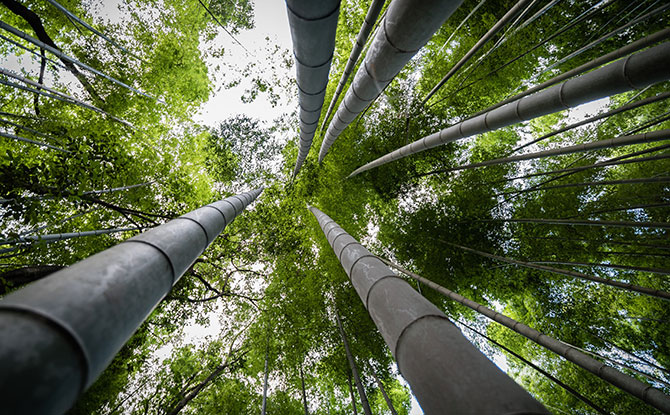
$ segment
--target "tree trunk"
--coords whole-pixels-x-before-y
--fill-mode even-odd
[[[234,359],[230,362],[226,362],[216,368],[208,377],[198,384],[192,388],[190,392],[179,401],[173,408],[166,412],[166,415],[176,415],[191,401],[214,380],[227,368],[232,364],[240,360],[242,356],[240,355]]]
[[[371,415],[371,409],[370,409],[365,390],[360,377],[358,371],[355,361],[351,353],[346,335],[343,328],[337,307],[335,307],[335,314],[339,331],[344,347],[347,359],[351,370],[353,374],[355,383],[359,393],[364,414],[367,415]]]
[[[506,352],[512,355],[525,364],[529,366],[577,398],[601,414],[605,415],[609,415],[610,413],[601,408],[590,400],[571,387],[541,368],[505,346],[481,332],[459,320],[458,323],[494,344]]]
[[[577,187],[590,187],[614,185],[635,184],[658,183],[665,183],[670,182],[670,177],[653,177],[649,178],[639,178],[615,180],[596,181],[577,183],[569,183],[557,185],[536,187],[499,193],[494,196],[516,195],[525,193],[557,189]]]
[[[39,16],[19,2],[15,0],[0,0],[8,9],[25,20],[31,27],[42,45],[36,44],[39,48],[48,50],[51,52],[56,51],[56,56],[58,56],[66,67],[79,81],[95,102],[104,104],[104,102],[87,79],[77,68],[74,64],[73,60],[68,59],[64,56],[46,31]],[[0,26],[18,36],[24,38],[19,31],[0,21]],[[6,27],[8,26],[15,30],[10,30]]]
[[[305,415],[309,415],[305,388],[304,375],[303,371],[302,366],[299,368],[301,380],[302,402],[303,400],[304,413]]]
[[[375,381],[378,386],[387,405],[392,414],[393,415],[398,415],[396,411],[390,398],[386,392],[385,388],[371,364],[368,363],[368,367]]]
[[[464,65],[492,38],[508,23],[517,16],[530,1],[531,0],[519,0],[506,14],[491,27],[487,33],[482,36],[479,40],[449,71],[428,94],[421,103],[421,107]]]
[[[452,299],[497,322],[520,334],[536,343],[561,356],[615,386],[623,391],[664,412],[670,411],[670,397],[661,391],[598,361],[583,353],[570,344],[557,340],[526,325],[464,297],[435,283],[405,269],[387,260],[379,258],[385,263],[408,276],[420,281],[447,297]]]
[[[268,348],[266,347],[265,359],[264,368],[264,374],[263,393],[261,413],[261,415],[265,415],[266,413],[267,396],[268,384]]]
[[[352,383],[351,378],[351,372],[349,371],[347,372],[348,378],[348,387],[349,389],[352,406],[352,410],[354,415],[358,415],[357,410],[355,398],[353,391]]]
[[[27,284],[31,282],[36,281],[64,268],[64,266],[54,265],[36,265],[34,266],[27,266],[9,271],[0,274],[0,295],[3,295],[7,293],[9,289],[13,289]]]
[[[360,167],[348,176],[351,177],[378,166],[451,142],[483,133],[559,111],[601,98],[638,88],[656,84],[670,79],[670,71],[664,70],[670,57],[670,41],[651,48],[569,80],[533,95],[521,99],[463,122],[459,123],[400,148]],[[624,75],[624,64],[626,70]]]
[[[491,254],[460,245],[440,240],[442,242],[448,245],[491,259],[525,267],[550,272],[556,274],[568,276],[581,279],[600,283],[614,287],[651,296],[667,300],[670,300],[670,292],[635,285],[628,283],[603,278],[589,275],[574,271],[540,265],[534,263],[521,261]]]

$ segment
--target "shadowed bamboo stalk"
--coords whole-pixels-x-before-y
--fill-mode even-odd
[[[670,397],[661,391],[598,361],[583,353],[573,346],[555,339],[524,324],[480,304],[407,270],[400,266],[387,260],[380,258],[386,264],[434,289],[443,295],[507,327],[575,364],[590,372],[627,393],[641,400],[651,406],[664,412],[670,412]]]
[[[583,267],[600,267],[645,272],[664,275],[670,275],[670,270],[650,267],[642,267],[623,265],[604,263],[591,263],[581,262],[559,261],[528,261],[529,263],[538,264],[548,264],[563,265]]]
[[[1,84],[29,92],[47,97],[95,111],[129,127],[134,128],[134,126],[129,122],[114,116],[101,109],[94,106],[90,105],[71,96],[43,85],[24,78],[20,80],[29,84],[33,84],[38,88],[36,89],[0,79],[0,84]],[[14,75],[10,75],[15,78],[21,78]],[[0,74],[3,70],[0,67]],[[2,73],[6,75],[8,73]]]
[[[623,47],[577,67],[530,88],[512,97],[506,99],[497,104],[477,113],[469,118],[472,118],[511,102],[556,84],[557,83],[590,70],[607,63],[640,50],[670,37],[670,28],[666,28],[655,33],[633,42]]]
[[[495,219],[491,221],[497,221],[515,223],[553,224],[558,225],[587,226],[621,227],[628,228],[649,228],[670,229],[670,222],[648,222],[626,221],[594,220],[566,219],[552,219],[530,218],[519,218],[517,219]]]
[[[377,385],[392,415],[398,415],[389,396],[388,395],[383,384],[379,378],[373,366],[366,362],[367,366]]]
[[[501,414],[505,413],[546,414],[546,410],[526,392],[474,347],[437,307],[421,296],[405,281],[397,276],[381,261],[318,209],[310,207],[329,243],[397,362],[400,372],[407,381],[424,412],[430,414]]]
[[[507,178],[493,182],[487,183],[488,184],[502,183],[516,180],[561,173],[574,173],[594,168],[614,166],[661,160],[670,158],[670,153],[665,153],[660,155],[654,156],[636,158],[628,160],[622,159],[670,148],[670,144],[630,153],[629,153],[624,156],[610,159],[588,165],[561,169],[543,172],[532,173],[524,175]]]
[[[480,256],[495,260],[528,268],[535,269],[552,273],[600,283],[606,285],[666,300],[670,300],[670,293],[662,290],[655,289],[603,278],[582,273],[576,271],[566,270],[559,268],[550,267],[532,262],[521,261],[488,253],[439,239],[437,239],[446,244]]]
[[[20,141],[36,145],[54,150],[55,150],[69,154],[71,153],[70,151],[45,143],[26,138],[18,135],[10,134],[0,131],[0,136],[17,141]]]
[[[366,164],[352,172],[349,178],[368,170],[408,156],[451,142],[542,116],[598,99],[634,89],[642,88],[670,79],[670,71],[665,70],[670,64],[670,41],[599,68],[593,71],[505,105],[468,120],[461,122],[402,147]]]
[[[661,14],[670,8],[670,4],[666,4],[638,17],[610,32],[584,46],[546,68],[543,73],[548,71],[585,52],[619,34],[631,27],[637,24]],[[667,38],[670,34],[666,29],[661,31],[662,35],[659,40]],[[655,33],[648,37],[643,39],[647,39],[650,37],[655,37]]]

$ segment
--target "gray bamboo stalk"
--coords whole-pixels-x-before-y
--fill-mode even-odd
[[[441,172],[448,172],[471,169],[481,167],[515,162],[577,153],[632,145],[662,141],[670,139],[670,129],[666,129],[646,133],[627,136],[622,136],[610,139],[547,150],[502,158],[489,160],[431,172],[430,174]],[[350,177],[354,175],[355,171]]]
[[[296,77],[298,88],[300,113],[299,117],[300,135],[296,163],[292,177],[297,175],[309,152],[316,131],[324,100],[328,83],[328,77],[335,47],[335,37],[340,6],[340,0],[328,0],[316,2],[309,0],[286,0],[286,3],[296,65]]]
[[[27,131],[38,136],[52,140],[60,144],[61,144],[60,140],[56,138],[49,135],[43,133],[32,128],[4,119],[0,119],[0,123],[8,124],[9,125],[22,130]]]
[[[589,281],[597,282],[606,285],[666,300],[670,300],[670,293],[662,290],[648,288],[628,283],[612,280],[590,275],[575,271],[545,266],[532,262],[521,261],[484,252],[460,245],[440,240],[442,242],[446,244],[483,257],[528,268],[539,270]]]
[[[459,324],[477,334],[516,358],[525,364],[529,366],[577,398],[601,414],[606,415],[610,414],[574,389],[532,362],[526,359],[517,353],[488,336],[460,320],[456,320]]]
[[[637,360],[636,364],[642,364],[654,369],[656,369],[666,374],[666,376],[670,374],[669,370],[654,363],[645,358],[641,357],[624,347],[618,344],[613,340],[606,340],[596,333],[592,332],[589,330],[583,330],[587,333],[603,342],[604,344],[617,349],[627,355],[631,358]]]
[[[37,57],[41,60],[42,58],[40,52],[36,51],[25,46],[1,34],[0,35],[0,39],[1,39],[32,54]],[[53,65],[68,71],[71,71],[68,67],[59,62],[48,57],[45,57],[46,61],[47,61]]]
[[[564,80],[583,73],[589,70],[610,62],[622,57],[638,51],[646,47],[666,39],[670,37],[670,28],[666,28],[655,33],[635,41],[623,47],[577,67],[571,70],[565,72],[542,83],[532,87],[514,96],[504,100],[499,103],[473,115],[472,117],[477,116],[536,92],[546,88]]]
[[[266,347],[264,367],[264,371],[263,394],[261,411],[261,415],[265,415],[266,413],[267,401],[268,379],[268,352],[269,350],[267,346]]]
[[[53,224],[48,223],[44,225],[24,231],[17,235],[20,236],[30,235],[50,227],[53,226],[63,224],[71,220],[85,215],[97,209],[98,208],[93,208],[64,218]],[[6,240],[1,240],[0,244],[5,243]]]
[[[88,104],[73,97],[50,88],[38,83],[22,78],[23,82],[35,84],[38,89],[28,87],[18,84],[0,79],[0,84],[2,84],[32,93],[37,94],[60,101],[86,108],[107,116],[115,121],[119,122],[129,127],[134,128],[134,126],[129,122],[114,116],[94,106]],[[43,89],[50,92],[41,91],[40,89]]]
[[[29,42],[36,46],[46,50],[61,59],[81,67],[114,83],[138,94],[165,104],[165,102],[132,87],[115,78],[112,77],[87,65],[51,46],[23,32],[0,20],[0,27],[10,33]]]
[[[202,0],[197,0],[200,4],[207,12],[212,18],[228,35],[234,42],[244,49],[244,51],[248,54],[250,54],[246,47],[226,28],[224,24],[222,24],[219,20],[203,2]]]
[[[309,415],[308,407],[307,403],[305,387],[304,376],[302,365],[299,369],[300,372],[301,382],[302,399],[304,408],[304,413],[305,415]]]
[[[512,8],[491,27],[487,33],[482,36],[479,40],[448,72],[428,94],[422,101],[420,105],[423,106],[448,80],[460,69],[490,40],[506,25],[519,14],[522,10],[531,0],[519,0]]]
[[[524,148],[551,137],[584,125],[597,121],[601,119],[608,118],[614,115],[633,109],[670,98],[670,92],[665,92],[652,97],[650,97],[631,103],[627,104],[615,109],[586,119],[551,132],[529,142],[517,147],[510,151],[508,155]],[[668,34],[670,34],[670,29],[668,29]]]
[[[0,136],[17,141],[21,141],[32,144],[51,149],[69,154],[71,153],[70,151],[54,146],[50,144],[37,141],[20,136],[12,134],[7,133],[0,131]]]
[[[398,415],[389,396],[388,395],[383,384],[379,378],[373,366],[366,362],[371,374],[375,381],[392,415]]]
[[[550,88],[512,102],[473,118],[459,123],[409,144],[368,163],[352,172],[348,177],[352,177],[362,172],[431,148],[471,136],[494,130],[523,121],[529,120],[598,99],[633,89],[638,89],[670,79],[670,71],[665,70],[670,64],[670,41],[617,61],[575,78],[566,81]]]
[[[348,386],[350,394],[352,409],[353,414],[356,415],[358,414],[356,405],[355,396],[353,392],[351,373],[350,371],[347,372],[348,378]]]
[[[394,274],[385,264],[349,235],[324,213],[312,206],[311,210],[362,301],[396,360],[400,371],[409,384],[424,412],[430,414],[450,414],[512,413],[547,414],[546,410],[515,382],[507,376],[468,341],[437,307],[421,296],[405,281]]]
[[[361,64],[343,100],[340,104],[325,134],[319,154],[319,162],[322,162],[329,149],[342,132],[369,104],[375,100],[406,64],[428,41],[444,22],[462,2],[462,0],[393,0],[390,5],[362,65]]]
[[[612,185],[635,184],[658,183],[666,183],[670,182],[670,177],[653,177],[649,178],[640,178],[616,180],[597,181],[577,183],[571,183],[533,188],[524,189],[500,193],[495,196],[499,196],[532,192],[575,187],[592,187]]]
[[[336,90],[332,98],[320,129],[323,130],[350,76],[353,71],[375,23],[384,5],[385,0],[372,0],[365,18],[352,49]]]
[[[361,380],[355,361],[351,353],[346,335],[343,328],[337,307],[335,307],[335,312],[339,333],[343,343],[347,359],[357,388],[361,399],[362,408],[365,415],[371,415],[371,410],[368,402],[366,393]]]
[[[570,344],[562,342],[536,330],[520,322],[501,314],[403,268],[387,260],[379,258],[386,264],[411,277],[420,281],[447,297],[505,326],[553,352],[604,380],[625,392],[641,400],[651,406],[664,412],[670,412],[670,397],[661,391],[598,361],[583,353]]]
[[[573,262],[570,261],[528,261],[529,263],[538,264],[548,264],[563,265],[583,267],[600,267],[616,269],[629,270],[665,275],[670,275],[670,270],[650,267],[643,267],[623,265],[616,264],[602,263]]]
[[[502,34],[489,50],[475,61],[469,64],[462,72],[467,73],[459,86],[463,84],[476,69],[482,64],[484,60],[500,46],[505,41],[507,36],[515,27],[527,13],[539,0],[531,0],[523,9]]]
[[[649,222],[627,221],[594,220],[564,219],[551,219],[529,218],[519,218],[517,219],[496,219],[496,221],[515,223],[553,224],[558,225],[587,226],[621,227],[628,228],[649,228],[670,229],[670,222]]]
[[[103,39],[110,44],[127,54],[139,60],[143,60],[142,59],[130,52],[125,48],[116,42],[106,35],[102,33],[93,27],[83,20],[78,17],[63,6],[54,0],[46,0],[51,4],[59,10],[69,18],[75,21],[84,27]]]
[[[259,189],[228,198],[197,209],[167,223],[136,236],[3,297],[0,301],[0,354],[0,384],[4,385],[0,393],[4,410],[9,413],[32,414],[62,414],[73,404],[79,394],[89,387],[112,360],[114,356],[183,274],[223,229],[235,219],[263,190]]]

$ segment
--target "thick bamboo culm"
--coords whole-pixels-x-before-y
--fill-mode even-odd
[[[438,308],[419,294],[405,281],[395,275],[391,269],[359,243],[330,218],[318,209],[310,207],[321,229],[393,355],[403,376],[411,386],[412,392],[426,414],[508,414],[512,413],[547,414],[546,410],[524,390],[490,361],[466,339]]]
[[[393,0],[389,6],[364,61],[360,66],[343,100],[340,104],[327,130],[319,152],[319,163],[323,160],[329,149],[345,128],[372,102],[379,96],[384,88],[390,83],[406,64],[427,42],[462,2],[462,0]]]
[[[0,367],[5,369],[0,374],[0,382],[3,386],[3,411],[14,414],[61,414],[67,411],[81,393],[92,384],[112,360],[119,350],[173,286],[224,228],[261,194],[262,188],[207,205],[139,235],[29,285],[0,299],[0,339]]]
[[[286,3],[296,65],[296,77],[299,94],[299,114],[300,135],[297,160],[293,173],[293,178],[297,175],[309,152],[318,124],[325,96],[330,68],[335,48],[335,38],[340,6],[340,0],[326,0],[317,2],[310,0],[286,0]]]

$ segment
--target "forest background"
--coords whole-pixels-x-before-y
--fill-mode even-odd
[[[466,0],[361,118],[346,129],[320,165],[316,155],[322,136],[318,134],[305,164],[295,180],[290,179],[297,155],[297,91],[286,25],[283,34],[255,44],[244,34],[268,29],[253,26],[265,1],[122,1],[110,8],[110,2],[63,0],[60,4],[116,42],[110,44],[45,0],[1,0],[0,20],[33,36],[47,35],[60,50],[106,75],[77,71],[47,52],[44,61],[39,50],[5,31],[0,46],[3,68],[54,90],[35,87],[3,72],[0,99],[0,189],[2,221],[0,293],[6,293],[181,214],[224,197],[263,186],[263,195],[224,231],[169,294],[70,413],[258,413],[261,406],[264,372],[269,372],[268,414],[351,413],[350,373],[334,314],[340,316],[374,413],[390,413],[375,378],[384,385],[398,413],[409,413],[412,401],[389,352],[306,205],[319,207],[372,251],[454,291],[585,350],[660,389],[669,392],[670,310],[664,300],[494,260],[461,247],[668,291],[668,165],[665,159],[545,174],[645,150],[664,156],[663,142],[455,171],[450,168],[491,159],[669,127],[666,101],[661,100],[559,134],[520,150],[515,147],[576,121],[667,91],[667,82],[439,147],[347,179],[352,170],[390,151],[453,124],[523,89],[669,26],[667,10],[619,32],[573,57],[572,52],[659,6],[657,1],[532,2],[525,19],[554,4],[524,28],[523,19],[503,32],[423,106],[420,102],[440,79],[512,5],[511,1],[486,1],[469,20],[465,18],[480,2]],[[538,365],[611,413],[654,413],[653,409],[525,339],[420,285],[422,293],[446,312],[475,344],[555,413],[593,413],[594,409],[469,328],[473,328]],[[345,1],[341,8],[326,104],[330,101],[370,2]],[[222,96],[260,107],[268,114],[263,121],[241,112],[207,125],[204,103]],[[107,233],[52,242],[43,239],[16,242],[18,237],[94,230]],[[622,226],[579,226],[570,220],[608,220]],[[589,16],[537,48],[533,47],[587,12]],[[63,93],[90,106],[59,100]]]

